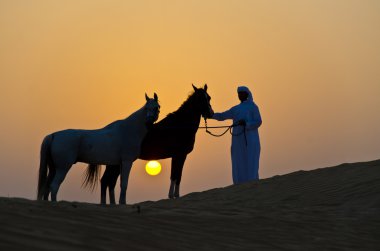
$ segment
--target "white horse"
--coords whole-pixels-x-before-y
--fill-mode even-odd
[[[41,156],[39,174],[38,189],[37,200],[48,199],[51,192],[51,200],[56,201],[59,188],[71,166],[77,162],[83,162],[92,165],[121,165],[121,189],[119,203],[126,204],[126,193],[129,175],[132,164],[138,157],[142,141],[151,125],[158,119],[159,111],[158,98],[156,92],[152,100],[145,94],[147,103],[140,109],[123,120],[116,121],[101,129],[93,130],[82,130],[70,129],[56,132],[46,136],[43,141],[41,147]]]

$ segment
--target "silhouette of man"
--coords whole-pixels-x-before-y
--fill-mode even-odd
[[[216,120],[221,121],[228,119],[232,119],[235,126],[233,131],[231,150],[233,184],[237,184],[253,180],[259,180],[259,161],[261,148],[258,130],[262,123],[261,117],[258,106],[254,103],[252,95],[248,87],[244,86],[239,86],[237,90],[239,99],[241,103],[222,113],[214,113],[212,118]]]

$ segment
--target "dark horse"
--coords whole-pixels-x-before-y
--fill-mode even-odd
[[[183,167],[187,156],[193,149],[195,141],[195,136],[198,129],[201,117],[210,118],[213,112],[210,103],[211,99],[207,92],[207,84],[203,88],[198,88],[193,85],[194,91],[180,107],[177,111],[169,114],[163,119],[153,125],[148,132],[142,142],[140,154],[138,158],[144,160],[155,160],[168,158],[172,158],[171,169],[171,181],[168,198],[174,198],[179,197],[179,191]],[[106,192],[108,187],[109,191],[110,203],[115,205],[115,198],[114,189],[118,177],[120,173],[120,166],[116,165],[107,165],[104,173],[101,179],[101,203],[106,205]]]

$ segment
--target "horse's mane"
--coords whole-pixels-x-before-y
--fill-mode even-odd
[[[161,128],[161,126],[167,127],[166,126],[174,125],[173,126],[184,119],[188,118],[188,111],[191,111],[191,105],[193,104],[195,96],[195,92],[191,92],[186,99],[177,110],[166,115],[166,117],[154,124],[153,127],[160,128]]]
[[[136,114],[136,113],[141,111],[144,107],[145,105],[138,110],[134,112],[127,117],[123,119],[121,119],[114,121],[103,127],[103,128],[107,128],[107,127],[109,128],[118,124],[122,123],[128,119],[129,118]]]
[[[166,116],[163,120],[170,119],[174,117],[176,117],[182,114],[182,112],[188,109],[190,104],[192,104],[193,101],[195,97],[195,93],[194,91],[190,93],[187,98],[180,106],[176,111],[169,113]]]
[[[193,101],[195,92],[194,91],[190,93],[187,98],[176,111],[170,113],[164,118],[169,118],[173,116],[177,115],[188,108],[189,103],[191,103]]]

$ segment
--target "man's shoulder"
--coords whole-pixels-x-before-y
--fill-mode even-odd
[[[238,109],[242,106],[242,103],[238,104],[234,106],[230,109],[232,111]]]
[[[244,107],[243,109],[249,110],[249,111],[253,110],[257,110],[258,108],[258,106],[253,102],[244,102],[236,106],[239,107]]]

